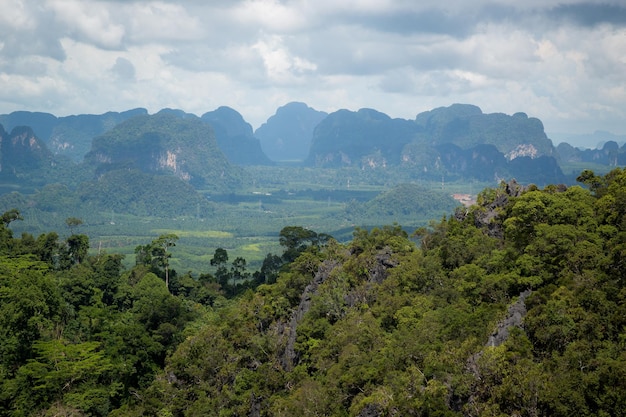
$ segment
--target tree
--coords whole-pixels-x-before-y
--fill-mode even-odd
[[[16,220],[23,220],[23,217],[22,217],[17,209],[13,208],[2,214],[1,218],[0,218],[5,227],[9,227],[7,226],[12,222]]]
[[[75,217],[70,217],[65,220],[67,226],[69,227],[71,234],[74,234],[74,230],[84,222],[80,219]]]
[[[56,263],[58,259],[60,248],[58,241],[59,235],[55,232],[49,232],[51,233],[41,235],[37,238],[36,243],[36,247],[35,251],[41,260],[49,264],[54,267],[57,266]]]
[[[222,248],[217,248],[214,253],[214,255],[210,262],[211,265],[214,266],[218,267],[224,264],[228,261],[228,254],[226,250]]]
[[[176,246],[176,241],[180,238],[174,234],[163,234],[153,241],[151,245],[151,253],[152,257],[156,259],[158,265],[164,268],[165,274],[165,278],[166,286],[169,291],[169,258],[171,257],[171,253],[167,251],[171,247]]]
[[[246,260],[242,257],[238,257],[232,262],[231,272],[234,285],[238,281],[242,281],[247,280],[250,274],[246,272]]]
[[[265,283],[270,284],[275,283],[278,277],[278,273],[283,264],[282,258],[278,256],[271,253],[268,253],[264,259],[260,271],[254,272],[254,282],[258,285]]]
[[[73,234],[67,238],[67,256],[69,260],[75,264],[80,264],[86,257],[88,252],[89,246],[89,239],[87,235],[81,234]]]
[[[217,267],[215,274],[216,279],[222,288],[226,289],[231,275],[228,270],[226,266],[228,259],[228,254],[226,250],[222,248],[217,248],[214,253],[214,255],[210,262],[211,265]]]
[[[0,251],[4,252],[9,251],[9,248],[12,247],[12,241],[13,237],[12,230],[8,228],[9,224],[14,221],[22,219],[17,209],[11,209],[3,214],[0,218],[2,224],[0,228]]]
[[[316,232],[299,226],[287,226],[280,231],[279,238],[279,244],[285,248],[283,255],[284,262],[291,262],[297,258],[299,254],[303,252],[307,247],[313,244],[319,244],[318,235]]]
[[[582,171],[580,175],[576,179],[576,181],[587,185],[592,192],[597,195],[602,192],[606,185],[606,180],[602,177],[598,176],[591,170],[586,169]]]

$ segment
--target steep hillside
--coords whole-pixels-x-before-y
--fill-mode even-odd
[[[291,102],[277,109],[276,113],[255,131],[255,135],[260,139],[262,148],[273,161],[283,161],[304,160],[308,156],[315,127],[328,115],[326,112],[318,111],[301,102]]]
[[[312,246],[282,270],[275,284],[264,285],[209,315],[177,348],[151,386],[135,402],[134,408],[122,410],[118,415],[131,416],[144,414],[205,415],[217,410],[237,416],[318,415],[373,417],[400,415],[483,416],[517,415],[521,416],[620,415],[626,404],[626,357],[623,350],[624,302],[623,248],[625,203],[624,171],[618,169],[604,178],[585,171],[579,179],[592,188],[549,186],[542,190],[510,183],[481,193],[478,204],[417,232],[421,239],[419,247],[397,226],[368,231],[357,229],[352,242],[342,246],[331,240],[322,247]]]
[[[341,110],[328,116],[316,127],[307,163],[314,166],[329,167],[356,167],[367,170],[383,170],[391,166],[400,166],[412,172],[415,177],[432,179],[444,177],[450,180],[471,179],[490,182],[513,177],[525,182],[532,182],[542,185],[562,182],[566,180],[554,156],[555,152],[550,141],[545,135],[541,122],[520,113],[510,116],[499,114],[484,115],[478,107],[469,105],[454,105],[447,108],[441,108],[420,114],[414,122],[401,119],[393,119],[382,113],[367,109],[356,112]]]
[[[27,127],[15,127],[9,135],[0,124],[0,173],[8,175],[12,175],[19,176],[29,172],[39,170],[45,166],[53,164],[53,159],[52,155],[43,142],[36,136],[31,128]]]
[[[259,140],[254,136],[251,125],[244,120],[240,113],[229,107],[222,106],[212,112],[208,112],[202,115],[201,120],[207,123],[213,128],[218,145],[222,151],[231,163],[241,165],[267,165],[272,163],[263,151]]]
[[[36,136],[32,129],[22,126],[14,128],[11,133],[7,133],[0,124],[0,193],[17,190],[28,191],[48,183],[57,182],[69,184],[76,184],[81,178],[80,168],[66,159],[52,154],[47,147],[45,143]]]
[[[99,172],[116,169],[131,167],[147,173],[169,173],[198,187],[215,190],[225,190],[238,184],[240,173],[236,168],[230,165],[218,146],[212,129],[196,117],[182,118],[168,112],[161,112],[151,116],[138,116],[118,125],[111,130],[93,140],[92,149],[85,158],[86,162],[98,167]]]
[[[352,417],[423,416],[477,417],[488,416],[622,416],[626,407],[626,359],[624,333],[626,326],[626,170],[616,169],[603,177],[584,170],[577,179],[585,186],[525,186],[512,181],[480,192],[476,205],[460,209],[410,236],[399,225],[354,230],[352,241],[342,245],[326,235],[298,226],[285,227],[278,235],[283,255],[267,255],[260,271],[249,275],[244,258],[236,258],[230,265],[226,249],[218,248],[210,262],[212,270],[197,277],[172,271],[170,261],[178,236],[165,233],[135,248],[135,263],[124,271],[121,255],[89,252],[89,237],[74,230],[64,239],[56,232],[14,237],[10,224],[21,221],[20,211],[11,208],[0,217],[0,415],[173,416],[263,416],[341,416]],[[400,198],[401,189],[385,197]]]
[[[329,115],[317,125],[314,131],[310,152],[306,161],[309,165],[336,167],[340,166],[377,167],[400,163],[400,154],[403,147],[415,138],[420,129],[414,122],[402,119],[392,119],[387,115],[371,109],[362,109],[356,112],[345,110],[340,110]]]
[[[492,144],[510,160],[523,156],[528,156],[532,158],[543,156],[554,156],[554,148],[552,143],[545,134],[542,122],[536,118],[530,118],[524,113],[517,113],[511,116],[501,113],[485,114],[475,105],[455,104],[451,106],[439,108],[418,114],[415,120],[417,124],[425,129],[421,138],[429,143],[440,144],[451,143],[465,149],[481,144]]]

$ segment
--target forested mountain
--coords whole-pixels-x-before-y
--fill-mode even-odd
[[[315,127],[328,115],[326,112],[318,111],[301,102],[291,102],[277,109],[276,113],[271,117],[254,132],[259,139],[262,147],[266,154],[274,161],[285,161],[304,160],[308,156]]]
[[[217,144],[213,130],[196,116],[183,118],[168,111],[164,111],[150,116],[138,116],[124,122],[93,140],[92,148],[85,158],[86,163],[97,166],[97,171],[101,173],[113,170],[134,168],[146,173],[169,173],[198,187],[224,191],[236,187],[240,179],[240,172],[227,161]]]
[[[53,156],[43,142],[36,136],[31,128],[22,126],[14,128],[10,134],[5,131],[2,125],[0,125],[0,175],[12,175],[17,177],[31,171],[37,171],[46,166],[54,163]]]
[[[13,128],[11,133],[7,133],[0,124],[0,194],[10,190],[18,189],[29,190],[33,188],[42,186],[52,181],[56,178],[67,177],[69,182],[77,175],[77,168],[65,158],[53,155],[48,149],[44,142],[39,139],[29,127],[21,126]]]
[[[621,137],[603,131],[594,134],[602,143],[599,149],[580,150],[563,143],[558,153],[543,130],[541,121],[520,112],[511,116],[500,113],[486,114],[477,106],[465,104],[455,104],[420,113],[413,121],[393,119],[375,110],[365,109],[355,112],[344,110],[329,115],[311,108],[304,103],[292,102],[282,107],[253,133],[251,127],[236,110],[224,106],[202,115],[201,119],[212,126],[219,147],[233,165],[259,165],[270,164],[274,161],[306,161],[308,165],[328,167],[353,166],[367,168],[390,166],[402,164],[431,178],[445,176],[451,178],[469,176],[477,180],[517,177],[542,184],[564,181],[561,173],[554,170],[555,162],[548,159],[534,160],[541,157],[555,157],[562,163],[590,162],[610,167],[625,163],[626,153],[624,146],[615,150],[614,142]],[[18,111],[0,116],[0,123],[9,131],[18,126],[30,126],[37,137],[44,142],[54,155],[68,157],[75,162],[81,162],[90,149],[92,139],[104,133],[130,118],[147,115],[147,109],[140,108],[121,112],[109,112],[99,115],[88,114],[60,117],[45,113]],[[495,155],[483,145],[493,145],[507,162],[503,166],[499,155],[497,165],[485,165],[481,161],[494,160]],[[196,118],[194,114],[174,109],[164,109],[160,111],[183,119]],[[533,178],[532,171],[538,166],[543,173]],[[528,157],[517,161],[510,167],[508,163],[520,157]]]
[[[318,124],[314,131],[310,152],[306,162],[310,165],[338,167],[347,165],[377,167],[400,163],[402,148],[415,139],[420,129],[414,122],[402,119],[392,119],[387,115],[372,109],[362,109],[358,111],[340,110],[330,114]]]
[[[202,115],[201,119],[212,127],[214,131],[218,146],[232,164],[245,165],[268,165],[272,163],[262,149],[260,141],[254,135],[251,125],[244,120],[240,113],[229,107],[222,106],[212,112],[208,112]]]
[[[481,192],[476,206],[460,209],[409,236],[399,225],[355,230],[353,240],[346,245],[302,227],[288,227],[279,232],[283,255],[268,255],[261,272],[252,276],[245,273],[245,260],[237,258],[230,267],[225,249],[216,250],[211,263],[217,270],[196,277],[168,270],[170,256],[176,249],[176,236],[164,235],[136,248],[136,265],[123,271],[119,255],[87,254],[87,237],[75,232],[63,240],[55,233],[14,238],[10,225],[21,220],[16,209],[2,214],[0,228],[0,415],[184,416],[207,415],[290,416],[322,415],[368,417],[424,415],[453,416],[620,416],[626,409],[626,358],[624,340],[626,321],[626,171],[619,168],[602,177],[585,170],[577,179],[585,186],[523,186],[513,181]]]
[[[506,178],[517,178],[522,181],[543,184],[566,181],[554,156],[555,152],[551,142],[546,136],[541,122],[522,113],[509,116],[502,114],[485,114],[476,106],[458,104],[419,114],[415,121],[396,119],[370,109],[363,109],[356,112],[341,110],[331,114],[316,127],[307,163],[316,166],[355,166],[364,169],[383,169],[390,166],[402,166],[414,171],[419,176],[432,179],[438,177],[475,179],[482,181],[496,181]]]
[[[0,116],[0,122],[8,131],[18,126],[27,126],[31,128],[37,137],[45,143],[53,154],[65,156],[76,162],[81,162],[91,146],[91,141],[94,137],[104,133],[123,121],[135,116],[147,114],[147,109],[139,108],[122,112],[109,112],[99,115],[88,114],[59,117],[46,113],[18,111]]]
[[[524,113],[519,112],[511,116],[502,113],[484,114],[478,106],[462,104],[454,104],[448,107],[442,107],[418,114],[414,121],[425,130],[420,134],[423,141],[438,144],[451,143],[465,149],[484,144],[493,145],[510,160],[523,156],[528,156],[533,158],[541,156],[554,156],[554,148],[552,143],[545,134],[542,122],[536,118],[530,118]]]

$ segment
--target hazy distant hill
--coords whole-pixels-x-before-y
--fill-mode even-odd
[[[202,115],[201,120],[207,123],[213,128],[218,145],[230,162],[235,164],[244,165],[267,165],[273,163],[263,151],[259,140],[254,136],[252,126],[245,121],[241,114],[229,107],[222,106],[215,110]]]
[[[150,116],[146,115],[133,118],[126,121],[93,140],[92,149],[85,158],[86,162],[99,167],[100,172],[122,168],[135,168],[146,173],[170,173],[198,187],[221,190],[236,186],[239,180],[239,171],[228,162],[218,146],[212,128],[197,117],[181,118],[167,110]]]
[[[50,165],[54,164],[54,160],[53,156],[42,141],[38,138],[30,127],[16,127],[9,134],[5,131],[2,125],[0,125],[0,175],[6,178],[19,178]]]
[[[142,108],[119,112],[109,112],[99,115],[88,114],[57,117],[48,113],[18,111],[0,116],[0,124],[4,125],[6,129],[10,130],[17,126],[30,126],[34,132],[48,147],[53,154],[66,156],[77,162],[82,161],[83,157],[90,149],[92,139],[96,136],[100,135],[120,123],[134,116],[147,114],[147,110]]]
[[[414,171],[416,176],[433,178],[444,176],[453,179],[471,178],[483,181],[494,181],[510,178],[541,184],[565,181],[564,177],[554,157],[555,152],[551,142],[545,135],[541,121],[521,113],[510,116],[502,114],[483,114],[478,106],[457,104],[446,108],[441,108],[419,114],[415,121],[395,119],[371,109],[362,109],[357,112],[341,110],[329,115],[316,127],[307,163],[314,166],[336,167],[341,166],[354,166],[364,169],[382,169],[395,165],[401,165]]]
[[[480,144],[492,144],[510,160],[523,156],[534,158],[541,156],[555,156],[554,147],[550,139],[546,136],[542,122],[536,118],[530,118],[524,113],[519,112],[511,116],[502,113],[484,114],[478,106],[464,104],[454,104],[448,107],[442,107],[418,114],[414,121],[424,129],[422,139],[436,144],[452,143],[464,149],[470,148]]]
[[[300,102],[291,102],[277,109],[276,113],[255,131],[255,135],[261,142],[261,146],[269,158],[275,161],[298,160],[304,160],[308,155],[315,127],[329,114],[325,112],[316,110]]]
[[[617,142],[621,146],[626,144],[626,135],[615,134],[607,131],[598,130],[591,133],[574,134],[570,133],[551,133],[550,136],[553,141],[558,144],[562,143],[566,143],[574,147],[582,149],[599,149],[603,147],[606,142],[612,141]]]
[[[93,180],[83,183],[72,196],[79,202],[81,208],[94,211],[124,213],[140,216],[158,216],[163,217],[194,216],[207,217],[212,211],[212,205],[207,199],[195,190],[192,185],[172,175],[158,175],[142,172],[136,169],[119,169],[104,173]],[[35,196],[35,201],[41,201],[41,196]]]
[[[401,119],[392,119],[387,115],[372,109],[361,109],[358,111],[340,110],[330,114],[318,124],[314,131],[310,152],[306,161],[309,165],[334,167],[341,166],[365,166],[376,167],[399,163],[402,148],[416,138],[417,133],[421,130],[417,124],[412,121]]]
[[[557,147],[557,152],[562,162],[588,162],[610,166],[626,165],[626,143],[620,147],[618,143],[614,141],[608,141],[603,143],[602,148],[592,149],[582,149],[576,148],[566,143],[560,143]]]

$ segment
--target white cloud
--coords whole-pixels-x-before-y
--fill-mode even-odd
[[[263,38],[251,47],[258,52],[263,62],[269,80],[280,85],[294,83],[305,73],[315,71],[318,67],[313,63],[304,58],[293,56],[283,43],[282,37],[276,35]]]
[[[287,32],[299,29],[306,25],[307,20],[305,15],[298,8],[290,7],[277,0],[248,0],[239,4],[233,11],[233,15],[237,21],[245,25],[250,25],[257,26],[266,30],[272,31]]]
[[[199,16],[194,16],[180,4],[176,4],[161,2],[149,2],[145,3],[137,3],[125,8],[124,17],[129,20],[128,26],[129,34],[133,41],[144,43],[151,43],[159,41],[164,41],[168,42],[177,41],[195,41],[208,35],[203,28]]]
[[[104,48],[120,48],[125,34],[125,27],[119,23],[114,22],[111,18],[110,13],[109,4],[97,2],[90,2],[75,0],[49,0],[46,5],[49,10],[53,13],[56,19],[64,24],[70,35],[82,39],[93,42],[97,45]]]
[[[16,29],[26,30],[35,28],[35,20],[34,20],[30,10],[21,0],[5,0],[0,5],[0,26],[7,26],[15,30]]]

